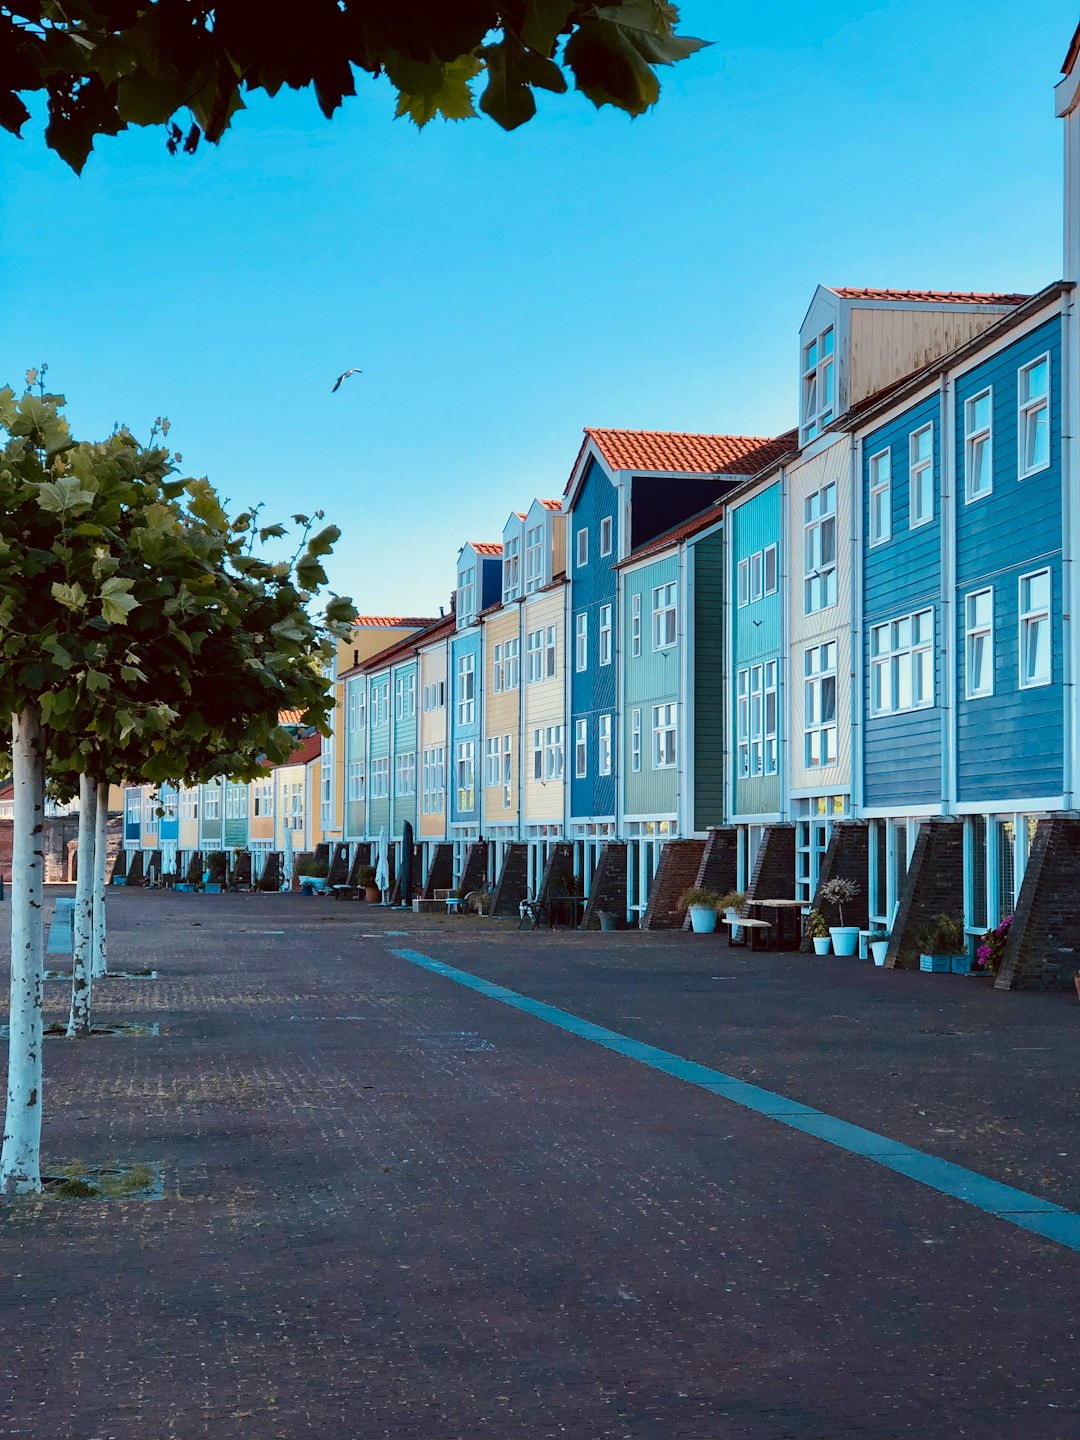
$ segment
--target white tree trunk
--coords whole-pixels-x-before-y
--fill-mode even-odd
[[[93,901],[95,886],[95,852],[97,783],[85,773],[80,775],[77,879],[74,911],[73,944],[72,994],[67,1033],[68,1038],[84,1038],[90,1036],[91,966],[93,939]]]
[[[97,785],[97,798],[93,909],[93,933],[92,980],[107,974],[106,914],[105,908],[106,887],[109,783],[101,779]]]
[[[31,705],[13,719],[14,818],[11,899],[11,974],[8,1085],[0,1170],[0,1193],[5,1195],[41,1192],[40,1149],[42,1102],[43,913],[42,908],[45,748],[38,707]]]

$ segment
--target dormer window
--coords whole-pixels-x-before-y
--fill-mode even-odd
[[[804,442],[814,439],[835,417],[834,329],[831,325],[802,349],[802,433]]]
[[[504,539],[503,556],[503,601],[507,602],[518,598],[520,594],[521,578],[520,568],[521,558],[521,544],[520,535]]]
[[[474,623],[476,616],[476,575],[475,566],[470,565],[461,569],[458,574],[458,581],[456,610],[459,626],[466,626]]]
[[[541,587],[545,583],[544,564],[544,524],[528,528],[525,537],[525,590],[528,594]]]

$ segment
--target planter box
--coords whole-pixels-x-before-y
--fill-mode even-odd
[[[192,885],[186,882],[178,882],[174,888],[176,892],[183,893],[191,893],[193,888]]]
[[[113,876],[111,883],[115,886],[126,886],[127,882],[127,876]]]
[[[920,955],[920,970],[924,972],[941,973],[951,973],[952,961],[955,957],[944,955],[924,955]]]
[[[972,971],[972,964],[971,957],[967,955],[958,955],[950,957],[951,965],[951,973],[956,974],[970,974]]]
[[[214,882],[206,882],[203,888],[204,893],[221,893],[221,887],[220,883]]]

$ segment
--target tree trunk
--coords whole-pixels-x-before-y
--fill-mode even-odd
[[[29,706],[13,719],[13,758],[14,808],[11,907],[12,939],[11,954],[10,1032],[6,1110],[0,1167],[0,1193],[7,1195],[40,1192],[41,1093],[42,1089],[43,916],[42,905],[45,745],[38,706]]]
[[[93,901],[95,886],[96,782],[84,772],[80,777],[79,796],[78,861],[73,933],[72,997],[67,1032],[67,1038],[86,1038],[90,1036],[91,964],[93,941]]]
[[[109,782],[100,779],[97,783],[97,797],[93,908],[93,950],[91,972],[93,980],[107,974],[106,914],[105,907],[107,859]]]

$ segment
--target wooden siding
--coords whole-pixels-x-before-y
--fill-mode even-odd
[[[376,838],[381,828],[385,826],[390,835],[390,799],[393,787],[393,766],[391,762],[391,735],[393,720],[393,690],[390,681],[390,670],[386,669],[370,675],[368,681],[368,703],[367,718],[368,722],[367,801],[367,829],[369,837]],[[372,796],[372,781],[374,761],[384,759],[388,762],[388,795],[380,797]],[[373,704],[373,690],[383,685],[389,685],[388,719],[384,722],[374,720],[376,708]]]
[[[678,808],[680,768],[686,758],[679,753],[676,768],[653,769],[653,705],[680,702],[681,626],[677,643],[668,649],[654,650],[652,616],[654,588],[680,581],[678,555],[674,550],[651,564],[622,573],[623,694],[622,729],[616,759],[622,762],[615,767],[622,774],[625,816],[630,820],[674,816]],[[630,654],[631,616],[634,595],[641,597],[642,654],[636,658]],[[637,708],[641,713],[641,769],[637,773],[631,770],[631,735],[632,713]],[[590,735],[590,764],[595,764],[596,736]],[[572,764],[576,746],[572,733],[568,744],[568,757]]]
[[[482,759],[482,719],[484,695],[481,631],[478,627],[454,635],[451,645],[449,698],[451,743],[447,755],[447,783],[449,792],[451,822],[457,824],[478,824],[480,817],[480,799],[483,780]],[[469,809],[459,806],[456,779],[456,757],[458,743],[472,741],[474,745],[474,781],[473,804]],[[458,661],[467,654],[474,656],[474,716],[471,722],[460,724],[458,717]]]
[[[484,621],[484,638],[482,650],[484,662],[484,735],[479,760],[481,771],[479,782],[484,788],[484,820],[486,825],[515,823],[518,818],[519,792],[518,773],[520,754],[522,684],[524,679],[524,638],[521,634],[521,605],[515,603]],[[511,772],[510,805],[504,804],[504,788],[501,782],[494,786],[484,786],[486,745],[488,738],[497,737],[501,746],[506,735],[511,739]],[[505,646],[506,641],[519,640],[519,685],[512,690],[495,693],[493,680],[495,645]]]
[[[571,671],[571,703],[566,735],[566,770],[570,784],[571,814],[576,817],[614,817],[616,808],[615,776],[601,777],[597,774],[598,717],[602,714],[616,714],[616,664],[598,665],[599,609],[604,603],[612,606],[613,656],[619,646],[615,563],[619,552],[619,493],[594,459],[590,464],[568,519],[566,536],[571,577],[571,601],[567,640],[567,661]],[[584,717],[588,726],[588,773],[582,780],[572,776],[571,747],[576,720]],[[588,648],[587,668],[579,673],[575,667],[575,626],[578,613],[587,615]],[[579,570],[576,563],[576,532],[584,527],[589,531],[589,562]],[[613,554],[601,557],[599,553],[600,523],[606,516],[612,520]]]
[[[848,790],[851,782],[852,736],[851,731],[851,624],[852,602],[851,542],[851,437],[844,435],[808,461],[789,470],[790,506],[788,526],[789,654],[786,717],[789,725],[789,742],[786,749],[791,790],[827,794]],[[837,762],[829,766],[808,767],[805,762],[805,712],[804,659],[808,647],[837,641]],[[809,615],[805,612],[804,585],[804,502],[806,497],[829,483],[836,484],[836,604]]]
[[[554,625],[556,630],[556,664],[554,677],[529,684],[524,682],[526,661],[523,655],[523,728],[521,740],[524,781],[522,801],[522,824],[560,824],[564,819],[565,781],[537,780],[533,774],[532,731],[552,725],[563,725],[566,734],[565,680],[566,676],[565,613],[567,586],[561,585],[554,589],[527,597],[523,607],[523,650],[528,632]],[[567,750],[564,760],[564,776],[567,761],[573,764]]]
[[[181,786],[178,802],[178,812],[180,816],[178,831],[179,837],[179,848],[183,850],[192,851],[199,849],[199,824],[198,811],[201,804],[201,787],[197,786]],[[194,791],[196,798],[196,814],[194,818],[183,819],[183,799],[185,792]]]
[[[418,749],[418,798],[421,803],[418,828],[420,835],[430,838],[444,838],[446,833],[446,807],[437,813],[425,815],[422,810],[422,764],[423,750],[442,745],[444,752],[444,762],[448,763],[448,711],[446,705],[428,712],[423,711],[423,694],[426,686],[442,684],[446,695],[448,643],[442,642],[421,652],[418,682],[419,689],[418,702],[420,706]],[[449,769],[445,773],[449,784]]]
[[[778,814],[781,803],[781,774],[739,778],[737,772],[737,702],[735,680],[738,670],[750,664],[776,659],[780,671],[784,584],[788,563],[782,532],[780,481],[775,482],[731,511],[732,548],[731,572],[727,579],[726,592],[731,609],[733,653],[729,671],[730,707],[728,714],[730,758],[732,770],[732,810],[734,815]],[[773,544],[778,545],[779,579],[777,592],[741,607],[738,603],[738,562]],[[778,716],[780,765],[783,761],[786,717],[781,703]]]
[[[366,805],[364,799],[348,800],[348,776],[350,764],[358,762],[364,766],[365,782],[365,795],[368,782],[367,773],[367,716],[368,685],[366,676],[360,675],[349,678],[345,683],[345,702],[346,710],[338,733],[341,737],[343,793],[346,797],[344,804],[344,838],[353,841],[363,838],[366,833]],[[362,691],[365,701],[364,724],[351,731],[347,728],[348,698],[356,690]]]
[[[692,603],[694,620],[694,646],[692,666],[694,693],[694,801],[693,828],[697,833],[724,821],[724,642],[723,571],[724,531],[720,529],[690,544],[692,563],[687,569],[688,576],[692,576]]]
[[[850,352],[848,404],[852,404],[955,349],[997,320],[1009,307],[998,308],[982,305],[969,311],[953,303],[936,310],[861,307],[856,304],[852,308],[850,320]]]
[[[222,848],[224,799],[224,786],[220,780],[215,780],[201,786],[199,801],[200,849],[209,850]],[[217,798],[218,814],[216,819],[207,819],[207,795],[216,791]]]
[[[395,666],[392,671],[390,696],[392,732],[390,766],[391,816],[389,832],[392,836],[401,836],[404,822],[408,820],[415,828],[417,821],[418,794],[420,783],[420,758],[417,752],[418,714],[423,701],[419,687],[418,662],[413,659]],[[411,796],[397,796],[396,791],[396,768],[398,757],[413,754],[414,791]],[[397,715],[396,688],[400,680],[406,682],[411,675],[414,686],[413,715],[401,717]]]
[[[286,786],[293,783],[298,783],[303,787],[305,776],[305,767],[300,765],[278,767],[274,772],[275,789],[274,798],[275,828],[275,849],[280,851],[284,849],[284,823],[286,816]],[[294,850],[298,851],[304,849],[305,828],[292,831]],[[306,796],[304,800],[306,818]]]
[[[246,784],[238,785],[228,781],[223,787],[222,796],[223,828],[223,849],[246,849],[248,842],[248,811],[249,803]],[[227,813],[229,795],[242,791],[244,812],[241,816],[230,817]]]

